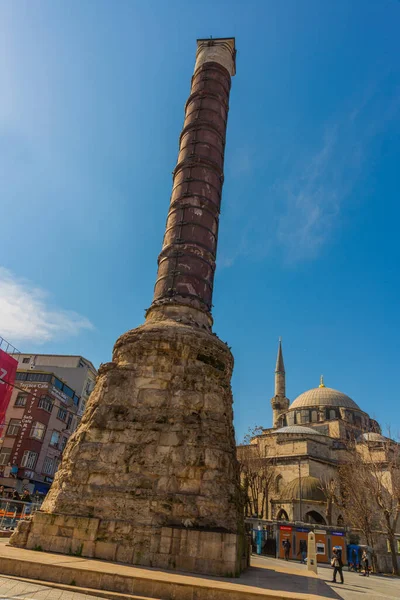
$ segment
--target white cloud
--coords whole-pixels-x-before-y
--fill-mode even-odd
[[[391,121],[397,117],[400,106],[400,94],[398,88],[394,91],[393,96],[389,101],[385,95],[379,94],[379,85],[371,85],[366,91],[358,106],[333,123],[327,125],[321,138],[321,143],[308,152],[304,149],[302,155],[294,161],[289,175],[276,182],[273,191],[282,208],[277,219],[276,238],[287,260],[294,262],[315,257],[323,246],[331,240],[337,228],[341,225],[344,205],[351,200],[352,193],[361,177],[381,134],[386,131]]]
[[[93,329],[91,322],[85,317],[73,312],[51,307],[49,303],[49,294],[44,290],[34,286],[31,282],[15,277],[11,272],[4,268],[0,267],[0,335],[12,343],[29,342],[40,344],[58,339],[78,335],[82,329]]]
[[[276,233],[278,243],[284,248],[287,258],[296,261],[314,256],[330,237],[339,219],[341,206],[357,180],[362,154],[361,148],[356,149],[349,141],[343,139],[342,132],[335,126],[326,132],[320,148],[313,154],[303,157],[294,167],[292,174],[286,180],[277,184],[275,190],[282,200],[283,211],[279,214]]]

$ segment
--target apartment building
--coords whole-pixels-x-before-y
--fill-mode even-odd
[[[53,373],[64,381],[75,390],[76,394],[80,397],[80,401],[77,414],[81,417],[85,409],[86,403],[94,387],[97,375],[97,371],[91,362],[82,356],[76,355],[60,355],[19,353],[11,355],[18,361],[18,369],[29,369],[33,371],[48,371]]]
[[[17,370],[15,385],[6,415],[6,423],[0,439],[0,469],[4,472],[4,467],[9,464],[18,466],[17,477],[0,477],[0,484],[20,490],[27,488],[32,492],[46,493],[50,486],[61,459],[61,455],[70,436],[76,428],[79,420],[78,410],[81,399],[70,385],[51,371],[29,370]]]

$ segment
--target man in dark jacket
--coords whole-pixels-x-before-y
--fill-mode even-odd
[[[341,553],[338,553],[337,549],[335,547],[333,550],[333,556],[331,561],[331,565],[332,565],[334,569],[332,582],[336,582],[336,576],[338,572],[339,574],[341,579],[340,583],[343,584],[344,582],[343,573],[342,568],[343,570],[343,565],[341,557]]]

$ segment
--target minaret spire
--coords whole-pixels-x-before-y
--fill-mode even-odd
[[[283,358],[282,345],[282,339],[280,336],[279,341],[279,342],[277,358],[275,372],[275,374],[278,374],[283,375],[283,379],[285,379],[285,371]],[[275,388],[275,393],[277,393],[276,390]]]
[[[286,390],[285,371],[282,346],[282,339],[280,336],[279,341],[275,372],[275,385],[274,396],[271,401],[271,403],[273,410],[273,416],[274,428],[279,426],[283,423],[279,416],[288,409],[289,401],[286,397]]]

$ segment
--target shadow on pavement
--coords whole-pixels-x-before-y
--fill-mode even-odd
[[[338,599],[342,600],[342,596],[338,594],[324,581],[316,577],[278,571],[268,565],[264,567],[252,566],[241,575],[239,579],[231,579],[232,583],[236,583],[238,585],[258,587],[264,589],[320,595],[324,598]]]

